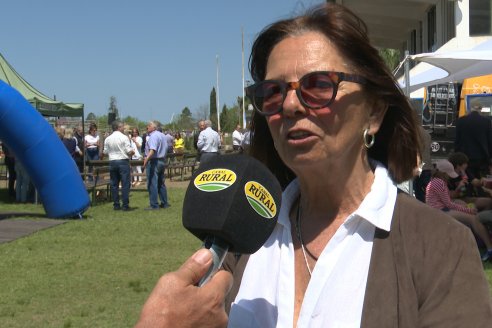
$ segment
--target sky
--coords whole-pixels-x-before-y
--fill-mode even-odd
[[[267,25],[277,20],[301,13],[307,8],[325,1],[322,0],[194,0],[141,0],[137,1],[123,0],[1,0],[0,53],[27,82],[49,97],[68,103],[84,103],[86,115],[91,112],[97,115],[107,114],[110,96],[116,97],[120,117],[132,116],[144,121],[155,119],[167,124],[187,106],[196,117],[209,107],[210,92],[217,84],[218,71],[218,95],[221,106],[235,106],[238,96],[242,96],[242,30],[244,37],[244,70],[245,80],[251,80],[247,67],[251,46],[258,33]]]

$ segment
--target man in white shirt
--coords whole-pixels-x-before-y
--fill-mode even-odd
[[[205,162],[215,156],[219,155],[219,149],[221,144],[219,134],[211,128],[212,124],[210,120],[206,120],[205,123],[206,128],[200,132],[198,139],[197,146],[201,154],[200,161]]]
[[[130,142],[130,138],[124,134],[124,126],[122,122],[118,121],[114,121],[112,124],[113,133],[105,139],[103,153],[108,156],[109,160],[111,187],[113,202],[113,209],[127,211],[131,210],[129,206],[130,174],[131,170],[130,165],[130,159],[134,152]],[[121,183],[121,191],[122,205],[120,205],[119,188],[120,181]]]
[[[241,128],[242,127],[238,124],[237,124],[235,129],[232,134],[233,144],[233,150],[237,151],[242,152],[242,142],[244,137],[240,130]]]

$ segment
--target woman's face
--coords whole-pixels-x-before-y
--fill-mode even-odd
[[[369,134],[376,134],[385,111],[374,111],[380,113],[376,119],[371,113],[376,106],[371,103],[360,84],[342,81],[339,85],[335,100],[327,107],[315,110],[304,107],[300,102],[294,90],[289,90],[283,104],[283,111],[279,113],[266,118],[277,151],[284,162],[288,166],[295,172],[304,166],[323,164],[335,161],[343,161],[347,164],[347,168],[351,169],[350,163],[358,159],[362,158],[361,153],[364,149],[363,140],[364,129],[369,128]],[[315,32],[309,32],[302,35],[284,39],[273,48],[268,60],[265,79],[276,79],[288,82],[297,81],[308,73],[315,71],[333,71],[357,74],[351,67],[350,63],[341,56],[338,51],[322,34]]]

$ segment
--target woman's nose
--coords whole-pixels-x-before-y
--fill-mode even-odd
[[[292,89],[286,92],[286,96],[283,103],[283,111],[284,115],[289,116],[295,116],[297,113],[306,114],[306,110],[300,101],[300,100],[297,94],[296,90]]]

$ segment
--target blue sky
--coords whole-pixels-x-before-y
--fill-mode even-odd
[[[219,58],[219,97],[221,105],[233,106],[242,92],[241,27],[244,31],[245,63],[245,80],[250,79],[247,67],[250,49],[255,36],[267,25],[278,19],[288,17],[324,0],[226,0],[192,1],[142,0],[138,1],[120,0],[3,0],[1,5],[0,52],[19,74],[37,89],[49,96],[65,102],[80,102],[85,104],[85,116],[90,112],[100,115],[107,113],[110,96],[115,96],[121,116],[131,115],[145,121],[155,119],[167,124],[173,115],[179,115],[184,107],[189,107],[192,113],[199,113],[201,108],[208,106],[210,92],[217,82],[217,54]]]

